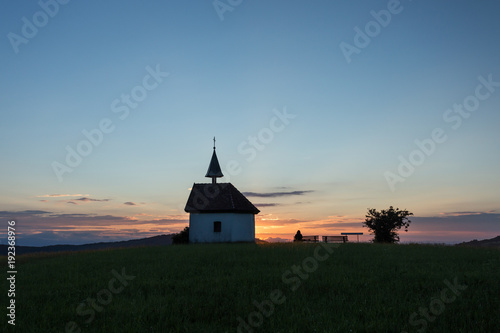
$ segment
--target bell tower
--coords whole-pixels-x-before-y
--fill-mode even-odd
[[[216,153],[216,148],[215,144],[216,140],[214,136],[213,141],[214,141],[213,152],[211,160],[206,174],[205,177],[210,178],[212,178],[212,184],[216,184],[216,179],[224,176],[223,175],[223,174],[220,167]]]

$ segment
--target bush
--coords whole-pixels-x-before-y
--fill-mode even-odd
[[[174,244],[185,244],[189,243],[189,227],[185,227],[180,233],[175,234],[172,238],[173,245]]]

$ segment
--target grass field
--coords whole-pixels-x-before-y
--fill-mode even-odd
[[[6,324],[7,298],[2,296],[3,319],[1,332],[284,332],[500,332],[500,250],[422,245],[382,245],[361,243],[336,245],[300,244],[235,244],[185,245],[60,254],[17,256],[16,327]],[[7,279],[2,279],[1,294],[6,295],[8,288]]]

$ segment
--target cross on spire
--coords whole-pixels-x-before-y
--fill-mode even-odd
[[[216,140],[214,135],[213,142],[214,140],[214,145],[213,149],[215,150],[216,149],[215,144]]]

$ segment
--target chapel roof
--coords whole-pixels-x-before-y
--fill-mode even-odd
[[[196,182],[193,186],[184,210],[190,213],[210,213],[225,212],[258,214],[261,211],[255,207],[249,200],[230,183],[222,183],[210,184],[202,183],[196,184]]]

